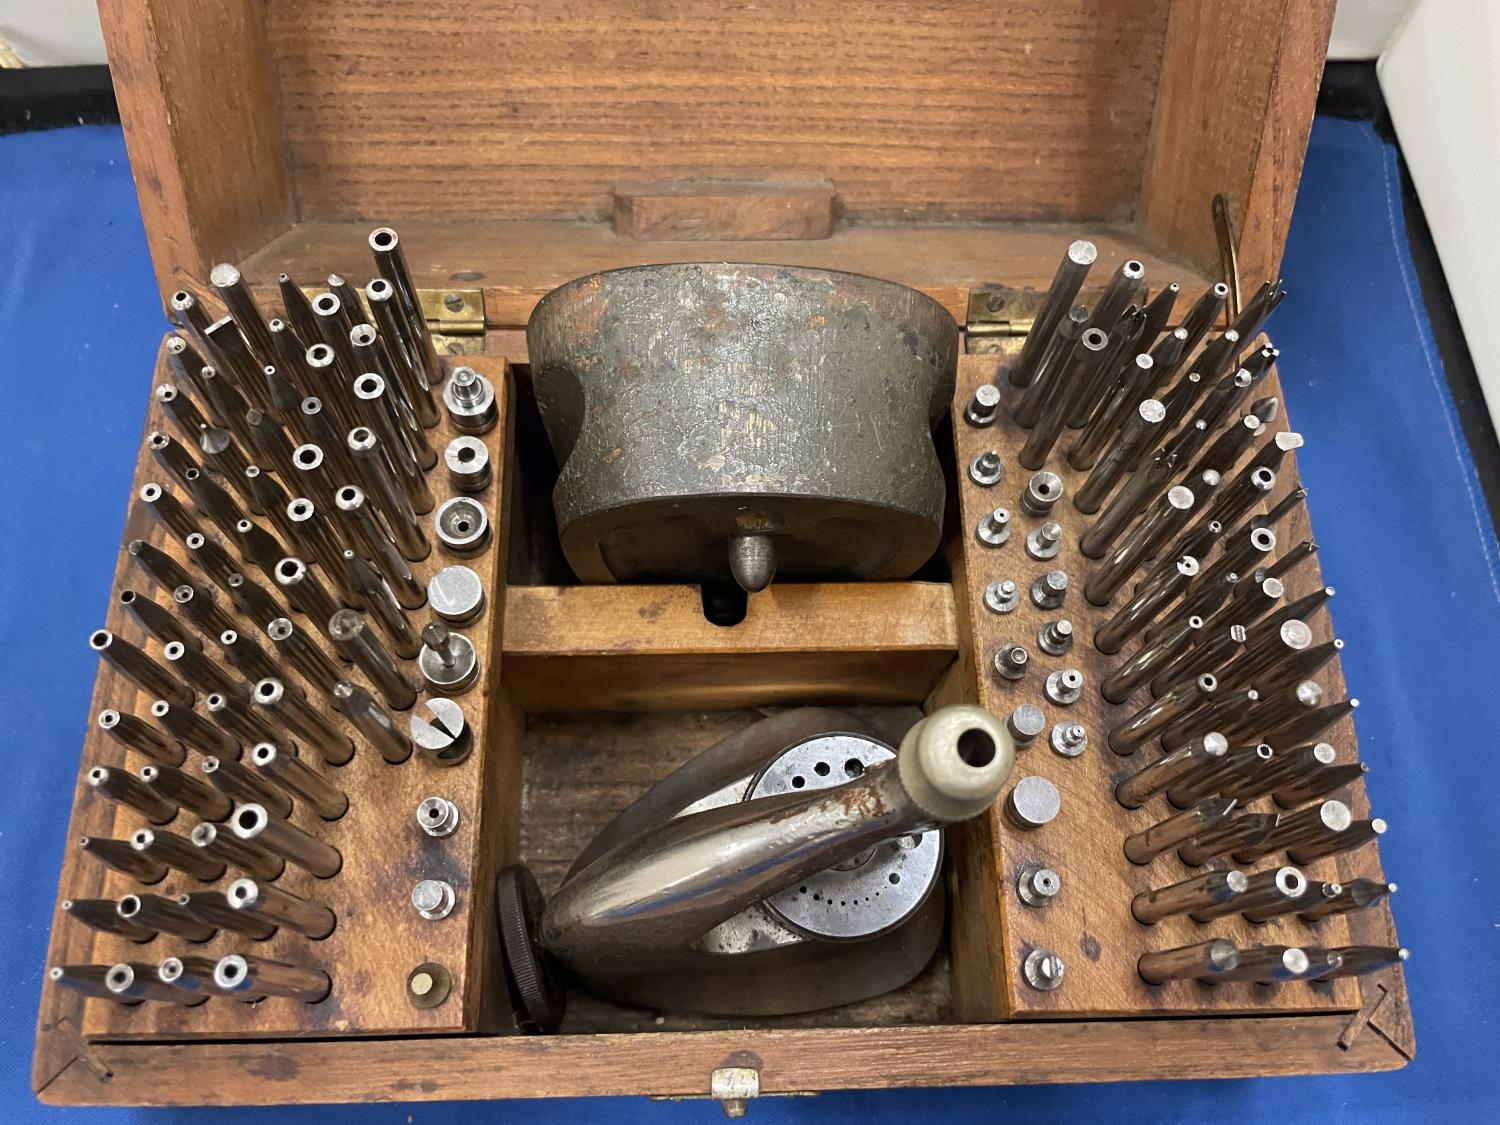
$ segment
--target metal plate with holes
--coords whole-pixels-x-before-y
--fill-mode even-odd
[[[919,835],[884,841],[839,866],[820,873],[765,901],[774,915],[798,931],[830,939],[859,939],[887,931],[909,917],[926,899],[938,877],[942,856],[942,832],[934,830]],[[866,769],[896,757],[892,748],[868,738],[833,733],[791,747],[768,765],[749,790],[751,799],[808,789],[828,788],[860,775]]]

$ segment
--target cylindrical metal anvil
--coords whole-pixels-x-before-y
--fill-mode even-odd
[[[562,471],[553,496],[564,554],[586,583],[733,578],[749,591],[760,590],[774,577],[905,578],[927,560],[939,544],[945,490],[930,431],[948,412],[953,397],[958,337],[955,322],[939,303],[905,286],[851,274],[784,266],[704,263],[634,267],[581,277],[546,295],[532,315],[527,332],[537,403]]]

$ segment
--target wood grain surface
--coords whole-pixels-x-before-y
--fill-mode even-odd
[[[613,186],[612,226],[616,235],[637,240],[678,241],[772,241],[825,239],[831,235],[835,216],[835,188],[828,179],[799,182],[773,181],[732,181],[695,179],[672,181],[626,181]]]
[[[276,1043],[100,1044],[72,1051],[39,1096],[49,1104],[144,1105],[250,1105],[632,1095],[706,1097],[713,1069],[729,1066],[755,1068],[762,1094],[909,1087],[1235,1078],[1392,1070],[1408,1061],[1378,1035],[1358,1035],[1344,1048],[1338,1041],[1350,1022],[1344,1014],[1212,1019],[1024,1022],[1008,1024],[773,1030],[749,1028],[696,1032],[286,1042]],[[214,1074],[213,1082],[162,1082],[165,1075]]]
[[[475,752],[457,767],[439,767],[417,753],[402,765],[390,766],[330,708],[324,708],[357,742],[353,760],[340,767],[327,767],[310,747],[300,758],[348,793],[350,810],[337,821],[323,822],[299,800],[291,821],[341,851],[344,866],[335,877],[320,880],[291,864],[273,885],[328,905],[339,919],[328,938],[313,942],[283,927],[268,941],[251,941],[222,931],[208,943],[196,944],[164,934],[140,945],[60,916],[54,926],[48,964],[130,961],[151,964],[185,952],[215,958],[234,951],[324,969],[333,977],[333,993],[317,1005],[275,997],[249,1005],[222,998],[192,1009],[154,1002],[132,1007],[88,999],[48,984],[44,990],[41,1029],[67,1018],[87,1037],[177,1039],[185,1036],[236,1038],[447,1032],[477,1029],[486,990],[469,973],[491,916],[490,848],[505,852],[506,817],[489,829],[481,802],[495,780],[514,779],[519,769],[517,733],[491,718],[499,693],[497,638],[505,606],[498,546],[473,561],[452,558],[430,533],[433,554],[413,568],[422,583],[441,565],[465,561],[483,574],[491,599],[484,617],[461,631],[474,642],[486,675],[460,702],[474,730]],[[148,889],[73,847],[66,852],[58,898],[118,897],[141,889],[166,896],[225,887],[241,873],[233,868],[210,885],[176,872]],[[80,792],[69,830],[70,842],[85,834],[123,838],[146,823],[139,813]],[[426,959],[444,964],[453,976],[453,997],[435,1009],[416,1009],[406,1000],[405,979],[410,969]],[[107,665],[101,665],[90,717],[108,706],[146,717],[151,699]],[[421,878],[444,878],[458,892],[455,912],[435,923],[420,919],[407,900],[412,886]],[[427,838],[415,825],[415,808],[423,796],[446,795],[461,807],[459,831],[444,839]],[[98,763],[138,769],[146,760],[124,750],[90,721],[79,775]],[[485,437],[496,467],[494,483],[480,496],[494,521],[501,518],[507,425],[503,421]],[[132,502],[125,538],[146,538],[180,559],[182,549],[142,508]],[[159,657],[160,648],[111,597],[107,627]],[[162,602],[167,597],[122,552],[114,592],[128,587]],[[176,488],[143,447],[131,493],[152,480]],[[495,381],[501,409],[506,409],[504,360],[487,362],[482,370]],[[430,480],[438,503],[454,494],[439,460]],[[164,828],[185,836],[200,819],[184,810]],[[456,433],[445,417],[429,435],[440,450]],[[145,427],[176,434],[153,401]],[[274,653],[262,630],[246,621],[243,629]],[[196,775],[201,756],[191,750],[185,770]],[[422,682],[413,660],[402,663],[413,682]],[[172,378],[163,352],[156,380]],[[409,615],[417,628],[431,618],[428,610]],[[388,712],[404,730],[410,713]],[[263,581],[262,573],[247,566],[246,574]]]
[[[1203,270],[1218,270],[1219,253],[1209,205],[1218,192],[1227,196],[1237,235],[1240,273],[1251,286],[1277,274],[1306,150],[1336,0],[1271,0],[1245,5],[1188,0],[1171,5],[1138,219],[1143,234],[1160,239]]]
[[[159,287],[164,297],[190,278],[205,279],[214,262],[239,260],[284,232],[297,216],[289,172],[282,149],[283,128],[276,74],[266,40],[264,14],[256,0],[229,0],[209,8],[163,0],[101,0],[99,7],[115,93]]]
[[[760,706],[800,702],[921,702],[958,650],[951,589],[946,583],[872,582],[775,585],[749,598],[745,620],[731,627],[716,626],[705,618],[698,588],[681,586],[510,587],[504,641],[507,683],[529,713]]]
[[[1170,851],[1143,867],[1128,862],[1121,849],[1123,838],[1175,812],[1162,795],[1128,811],[1113,798],[1114,784],[1159,755],[1150,747],[1123,758],[1107,749],[1106,731],[1150,701],[1144,687],[1122,705],[1109,705],[1097,691],[1101,680],[1135,649],[1132,643],[1118,657],[1106,657],[1091,645],[1092,634],[1129,595],[1117,594],[1112,609],[1093,608],[1082,596],[1082,584],[1094,565],[1077,551],[1077,538],[1092,523],[1069,502],[1086,478],[1060,456],[1075,432],[1065,430],[1046,467],[1062,477],[1066,497],[1050,513],[1064,528],[1064,550],[1056,559],[1041,563],[1024,552],[1025,533],[1045,521],[1024,514],[1017,500],[1030,474],[1014,458],[1026,435],[1009,420],[1009,396],[1001,405],[1002,420],[987,429],[968,426],[961,409],[976,386],[994,377],[1002,358],[963,357],[955,406],[956,462],[963,467],[982,449],[1001,452],[1006,478],[988,490],[965,480],[960,489],[967,590],[978,700],[1001,717],[1023,702],[1042,706],[1049,729],[1020,754],[1016,777],[1035,775],[1051,780],[1061,793],[1061,814],[1051,824],[1021,832],[1002,814],[988,818],[1001,873],[997,881],[1000,944],[992,951],[1004,969],[1004,986],[994,992],[1002,1016],[1131,1015],[1234,1011],[1358,1009],[1360,985],[1349,978],[1325,984],[1296,983],[1270,988],[1247,984],[1202,985],[1192,981],[1147,987],[1134,969],[1140,953],[1225,936],[1241,947],[1268,944],[1339,946],[1350,942],[1347,916],[1336,916],[1311,925],[1291,917],[1253,926],[1236,915],[1202,925],[1180,917],[1143,927],[1129,913],[1130,898],[1141,891],[1174,883],[1194,873]],[[1058,870],[1063,888],[1053,903],[1029,909],[1015,896],[1017,873],[1030,862]],[[1032,948],[1051,948],[1063,958],[1067,971],[1063,987],[1041,992],[1025,984],[1018,969]],[[1068,572],[1071,587],[1061,610],[1040,611],[1025,593],[1034,578],[1056,567]],[[1085,694],[1069,709],[1051,705],[1042,694],[1046,674],[1070,666],[1085,674]],[[1066,719],[1081,722],[1089,733],[1089,748],[1078,758],[1061,757],[1048,744],[1051,726]],[[1022,681],[1011,682],[994,675],[990,661],[997,648],[1012,642],[1025,645],[1033,660]],[[1011,541],[997,550],[980,544],[970,530],[997,505],[1011,509]],[[1067,656],[1049,657],[1037,647],[1036,634],[1045,621],[1071,619],[1077,640]],[[1016,579],[1023,593],[1019,609],[999,616],[984,608],[983,593],[988,583],[1004,576]],[[1344,860],[1321,860],[1304,867],[1310,879],[1335,879],[1368,862],[1365,848]],[[1287,575],[1288,600],[1308,592],[1322,582],[1315,558]],[[1303,508],[1277,528],[1279,553],[1309,535]],[[1355,756],[1352,725],[1347,720],[1322,736],[1348,758]],[[1318,675],[1332,701],[1345,697],[1337,662]],[[1289,454],[1278,473],[1277,499],[1296,484],[1295,457]],[[1280,394],[1274,372],[1258,393]],[[1256,811],[1271,811],[1268,797],[1249,806]],[[1327,628],[1326,611],[1312,623]],[[1269,858],[1251,869],[1274,866]]]
[[[804,169],[834,180],[844,207],[855,217],[1080,220],[1129,218],[1138,190],[1167,15],[1165,0],[1115,8],[1103,19],[1094,0],[1029,0],[1004,6],[895,0],[821,9],[784,0],[741,8],[699,0],[665,0],[647,6],[616,0],[576,8],[465,0],[438,8],[411,0],[330,0],[314,5],[278,0],[265,9],[290,163],[303,218],[608,218],[610,186],[623,179],[675,179],[704,175],[762,179]]]

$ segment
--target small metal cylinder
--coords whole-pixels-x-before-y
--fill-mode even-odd
[[[174,901],[154,894],[129,894],[121,898],[116,907],[118,915],[129,924],[180,937],[196,943],[207,942],[215,936],[216,929],[188,913]]]
[[[117,599],[118,604],[133,616],[147,632],[164,644],[176,641],[190,648],[201,649],[202,642],[198,635],[168,609],[137,591],[127,589],[121,591]]]
[[[293,607],[322,629],[329,618],[341,608],[340,603],[335,599],[302,559],[289,556],[278,563],[275,571],[276,581]]]
[[[192,704],[194,697],[192,690],[173,676],[138,647],[120,639],[107,629],[98,629],[90,636],[90,647],[152,698],[162,698],[186,707]]]
[[[181,541],[201,531],[192,515],[176,496],[162,488],[159,484],[153,482],[145,485],[139,490],[138,496],[145,508],[165,527]]]
[[[1245,891],[1231,901],[1205,908],[1197,913],[1198,920],[1209,920],[1230,914],[1272,906],[1283,901],[1300,899],[1307,889],[1307,879],[1297,867],[1284,866],[1264,870],[1251,875]]]
[[[1173,723],[1194,711],[1200,703],[1204,693],[1213,691],[1216,685],[1213,676],[1201,676],[1175,689],[1149,704],[1133,716],[1110,729],[1106,738],[1111,748],[1116,754],[1129,755],[1156,735],[1169,728]]]
[[[1149,925],[1178,914],[1191,914],[1204,908],[1229,902],[1246,890],[1248,885],[1248,876],[1240,871],[1231,869],[1226,871],[1211,871],[1168,886],[1139,894],[1132,900],[1131,911],[1137,921]]]
[[[450,482],[461,492],[473,494],[483,491],[489,484],[492,478],[492,468],[488,448],[480,438],[469,436],[461,436],[452,440],[444,449],[444,461]]]
[[[153,884],[165,878],[168,872],[166,865],[149,858],[132,848],[129,842],[106,838],[84,836],[79,839],[80,849],[97,857],[108,866],[145,884]]]
[[[190,648],[174,640],[163,647],[163,657],[168,668],[172,669],[182,681],[189,684],[201,697],[216,693],[238,696],[246,695],[248,686],[229,674],[220,663],[206,655],[201,648]]]
[[[232,803],[223,793],[175,767],[155,764],[143,767],[140,772],[142,783],[167,801],[209,820],[223,820],[232,810]]]
[[[112,966],[97,964],[72,964],[49,967],[46,980],[51,984],[67,988],[86,996],[114,1001],[126,1005],[139,1004],[140,1000],[116,994],[107,988],[105,981]]]
[[[336,504],[348,539],[364,557],[373,563],[390,586],[402,606],[408,610],[419,608],[426,599],[426,593],[392,538],[383,525],[364,491],[354,485],[346,485],[337,490]]]
[[[149,1000],[171,1003],[183,1006],[195,1006],[206,1001],[208,997],[180,991],[160,981],[153,966],[141,963],[122,963],[111,965],[105,976],[105,987],[120,1000],[134,1002]]]
[[[156,969],[158,981],[189,995],[205,998],[224,994],[213,982],[212,973],[216,962],[213,958],[191,955],[168,957],[159,962]]]
[[[108,899],[81,899],[77,900],[64,900],[60,905],[61,913],[66,917],[74,919],[98,931],[115,934],[138,943],[152,940],[157,935],[155,930],[126,920],[119,915],[116,902]]]
[[[1120,782],[1115,789],[1116,800],[1126,808],[1138,808],[1152,796],[1165,790],[1183,779],[1199,772],[1216,768],[1228,751],[1228,743],[1224,736],[1215,731],[1193,740],[1187,745],[1148,765]]]
[[[94,766],[87,772],[85,783],[92,793],[127,806],[140,813],[153,823],[158,825],[170,822],[176,815],[177,805],[149,787],[139,779],[125,770],[107,766]]]
[[[179,610],[206,636],[217,637],[227,630],[237,628],[237,623],[215,600],[212,591],[207,587],[188,582],[175,587],[172,592],[173,600]]]
[[[321,940],[331,934],[336,924],[335,913],[323,904],[300,898],[278,888],[253,879],[243,878],[235,881],[229,886],[226,897],[231,907],[235,910],[288,928],[314,940]]]
[[[237,868],[258,879],[271,880],[279,877],[286,867],[283,859],[251,841],[241,839],[228,830],[211,823],[200,823],[194,828],[189,837],[192,843],[213,859]]]
[[[208,891],[180,895],[176,900],[177,904],[202,921],[226,931],[256,940],[268,940],[276,931],[276,924],[248,912],[233,909],[226,895],[219,891]]]
[[[295,693],[288,690],[280,679],[268,678],[257,682],[252,698],[254,704],[265,711],[268,721],[273,727],[283,725],[303,741],[315,748],[329,765],[342,765],[352,757],[354,750],[352,739],[336,728],[325,715]]]
[[[468,366],[458,366],[454,371],[442,393],[444,404],[450,419],[455,428],[466,434],[484,434],[494,427],[499,417],[495,392],[491,382]]]
[[[469,690],[479,677],[479,664],[477,654],[471,641],[461,634],[451,632],[442,621],[431,621],[422,630],[423,645],[417,662],[429,690],[447,695],[459,695]]]
[[[1250,981],[1258,983],[1272,983],[1296,979],[1306,974],[1310,966],[1310,961],[1305,951],[1300,948],[1276,945],[1256,947],[1239,951],[1239,966],[1223,975],[1218,979],[1232,981]]]
[[[130,847],[149,860],[158,862],[204,882],[211,882],[224,874],[224,865],[203,854],[187,838],[165,830],[141,828],[131,834]]]
[[[216,985],[227,992],[243,997],[277,996],[315,1004],[328,996],[332,986],[331,978],[323,971],[258,958],[248,955],[232,954],[220,959],[215,967],[214,980]]]
[[[263,742],[252,748],[250,758],[254,767],[313,808],[323,820],[337,820],[348,810],[349,801],[346,794],[303,762],[290,747],[269,742]]]
[[[238,758],[241,751],[238,741],[223,729],[209,722],[193,710],[158,699],[151,704],[150,715],[167,728],[169,732],[192,748],[203,754],[223,757]]]
[[[1139,687],[1150,680],[1162,667],[1185,651],[1202,629],[1203,622],[1200,617],[1192,616],[1162,633],[1158,638],[1148,641],[1127,661],[1114,670],[1101,684],[1101,693],[1110,703],[1121,704]]]
[[[360,668],[375,686],[388,706],[398,710],[407,710],[416,702],[417,692],[400,670],[396,662],[374,634],[360,614],[351,610],[341,610],[332,615],[328,623],[328,634],[342,653]]]
[[[332,693],[334,706],[351,721],[388,764],[400,764],[410,757],[413,749],[410,737],[397,728],[395,723],[364,689],[346,681],[341,681],[334,686]]]
[[[373,502],[383,517],[401,553],[408,561],[415,562],[426,558],[431,550],[411,502],[388,468],[380,440],[374,430],[360,425],[349,432],[347,441],[348,447],[361,471],[361,477]]]
[[[235,835],[243,839],[256,841],[268,849],[320,878],[330,878],[338,872],[342,865],[342,858],[338,850],[285,820],[272,817],[263,805],[247,804],[237,810],[230,822]]]
[[[333,661],[307,632],[296,627],[289,618],[279,617],[268,623],[267,632],[280,654],[311,685],[326,692],[341,680],[342,674]]]
[[[201,771],[210,783],[238,803],[257,803],[263,805],[275,816],[284,818],[290,815],[292,807],[291,797],[283,791],[271,786],[260,776],[236,760],[207,757],[200,764]]]
[[[349,583],[364,598],[366,607],[379,620],[397,655],[405,659],[416,658],[422,649],[422,644],[390,587],[370,563],[352,551],[344,550],[341,557]]]
[[[155,762],[168,765],[181,765],[186,758],[186,749],[180,741],[163,733],[156,728],[134,716],[114,709],[107,709],[100,712],[97,720],[98,726],[125,747]]]
[[[1239,966],[1239,954],[1232,942],[1224,939],[1216,939],[1210,941],[1163,951],[1151,952],[1142,955],[1138,960],[1138,973],[1148,984],[1160,985],[1176,979],[1195,979],[1210,984],[1224,979]]]
[[[280,675],[281,668],[251,635],[235,630],[227,630],[217,638],[226,659],[248,682],[237,683],[234,693],[223,693],[241,701],[247,699],[249,694],[249,685],[261,679]]]
[[[1127,837],[1123,845],[1126,858],[1136,865],[1146,865],[1159,855],[1221,825],[1235,808],[1235,801],[1226,799],[1212,799],[1184,812],[1168,818]]]
[[[1078,511],[1088,514],[1097,512],[1106,498],[1126,473],[1135,467],[1161,429],[1166,410],[1159,400],[1147,398],[1126,416],[1124,427],[1117,432],[1113,443],[1093,467],[1088,479],[1074,497],[1073,504]]]
[[[468,495],[450,498],[437,508],[433,518],[434,529],[439,540],[450,553],[464,557],[479,555],[488,547],[491,537],[491,528],[483,505]]]
[[[460,810],[452,800],[439,796],[431,796],[423,799],[418,805],[416,811],[416,821],[423,833],[430,837],[441,838],[451,835],[460,826]]]
[[[354,394],[360,405],[362,421],[376,433],[386,454],[387,465],[394,473],[415,512],[424,513],[432,510],[434,499],[425,477],[424,454],[432,455],[423,435],[419,448],[414,436],[422,433],[420,426],[406,424],[388,390],[384,379],[372,372],[358,376],[353,383]]]

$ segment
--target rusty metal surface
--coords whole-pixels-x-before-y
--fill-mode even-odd
[[[540,302],[527,328],[537,403],[562,471],[553,496],[564,554],[584,582],[734,578],[751,590],[775,573],[785,577],[906,577],[931,556],[939,540],[945,489],[930,432],[952,401],[958,328],[940,304],[907,287],[851,274],[768,265],[690,264],[640,267],[581,277],[555,290]]]

